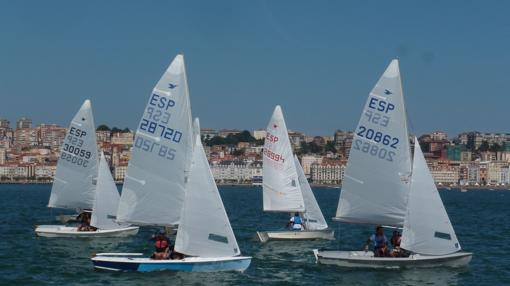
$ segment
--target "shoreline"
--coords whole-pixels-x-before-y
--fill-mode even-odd
[[[457,185],[453,186],[435,185],[440,190],[463,190],[461,189],[470,190],[510,190],[510,185],[502,186],[493,186],[489,185],[483,186],[461,186]],[[50,185],[54,182],[50,181],[25,180],[23,181],[0,181],[0,185]],[[239,183],[215,183],[219,187],[247,187],[262,188],[262,184],[255,184],[257,185],[246,183],[247,184]],[[310,183],[310,187],[315,188],[341,189],[341,185],[323,184],[318,184]],[[122,181],[118,181],[114,183],[117,185],[121,185],[124,183]]]

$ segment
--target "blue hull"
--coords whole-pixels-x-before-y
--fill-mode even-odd
[[[137,262],[135,258],[131,262],[123,261],[115,261],[93,260],[94,267],[101,269],[115,270],[120,271],[137,271],[142,272],[159,271],[163,271],[167,270],[174,271],[201,272],[230,271],[242,271],[249,267],[252,258],[247,258],[245,259],[241,259],[218,261],[188,262],[163,262],[151,263]]]

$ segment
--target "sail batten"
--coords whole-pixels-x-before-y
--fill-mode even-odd
[[[186,177],[190,167],[192,138],[191,125],[191,113],[189,95],[183,55],[177,55],[154,88],[149,98],[136,132],[132,153],[132,157],[129,163],[117,214],[117,221],[142,225],[151,225],[168,226],[178,224],[184,197]]]
[[[405,109],[398,60],[393,60],[387,68],[369,95],[357,126],[350,151],[336,215],[336,220],[352,223],[359,223],[380,224],[398,226],[403,225],[407,207],[407,198],[409,191],[409,177],[411,173],[411,160]]]
[[[266,136],[264,144],[263,159],[263,203],[264,211],[297,212],[301,212],[305,211],[305,207],[298,179],[287,129],[284,119],[282,111],[280,106],[276,106],[266,130]]]
[[[56,208],[79,209],[91,209],[94,201],[95,189],[94,181],[97,176],[98,164],[97,148],[95,128],[91,104],[87,99],[71,121],[60,150],[60,155],[48,205],[48,207]]]
[[[186,186],[186,190],[184,206],[181,213],[181,220],[178,228],[175,246],[176,251],[190,256],[209,257],[216,257],[235,256],[240,255],[240,251],[223,204],[222,200],[216,185],[204,150],[201,141],[199,129],[198,118],[194,125],[194,148],[191,169],[189,176],[189,182]]]
[[[454,230],[426,162],[417,139],[415,137],[415,148],[413,166],[413,173],[411,183],[411,190],[409,196],[407,213],[403,231],[401,247],[412,252],[427,255],[444,255],[460,251],[461,247],[457,238]]]

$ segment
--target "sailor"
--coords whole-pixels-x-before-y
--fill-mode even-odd
[[[390,240],[393,248],[400,248],[401,239],[401,235],[399,231],[395,230],[394,232],[393,230],[393,234]]]
[[[80,221],[80,224],[77,230],[80,231],[90,231],[91,229],[90,225],[91,217],[90,212],[84,211],[76,218]]]
[[[170,241],[168,237],[166,235],[164,230],[159,230],[158,233],[152,236],[151,240],[154,241],[155,251],[150,258],[160,260],[169,258],[169,251]]]
[[[287,225],[288,227],[290,226],[292,230],[298,231],[303,230],[304,230],[304,225],[300,216],[299,213],[296,212],[293,217],[291,217]]]
[[[393,249],[392,250],[390,255],[393,257],[397,257],[401,256],[403,252],[402,252],[400,247],[401,241],[401,234],[399,231],[395,230],[390,240]]]
[[[384,236],[384,231],[383,227],[379,225],[376,229],[375,233],[370,236],[366,242],[364,247],[365,251],[369,251],[368,250],[369,245],[373,242],[374,244],[374,248],[373,252],[375,257],[381,257],[388,256],[388,252],[387,245],[388,241],[385,235]]]

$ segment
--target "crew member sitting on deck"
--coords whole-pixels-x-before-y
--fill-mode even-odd
[[[300,216],[299,213],[295,213],[293,217],[292,216],[287,224],[287,227],[291,227],[292,230],[304,230],[304,225]]]
[[[82,212],[77,218],[80,222],[80,224],[77,230],[80,231],[93,231],[98,230],[90,225],[91,217],[91,213],[89,212]]]
[[[393,249],[392,250],[390,254],[390,256],[395,257],[400,257],[403,253],[400,247],[401,239],[401,234],[400,232],[395,230],[390,240]]]
[[[384,231],[383,227],[379,225],[376,229],[375,233],[370,236],[366,242],[364,247],[365,251],[368,251],[368,246],[369,248],[370,243],[374,242],[374,248],[373,252],[375,257],[384,257],[389,255],[387,245],[388,242],[386,236],[384,235]]]
[[[158,260],[167,259],[169,258],[169,249],[170,243],[169,238],[165,235],[165,231],[164,230],[160,230],[157,234],[152,236],[152,240],[154,241],[155,251],[150,258]]]

